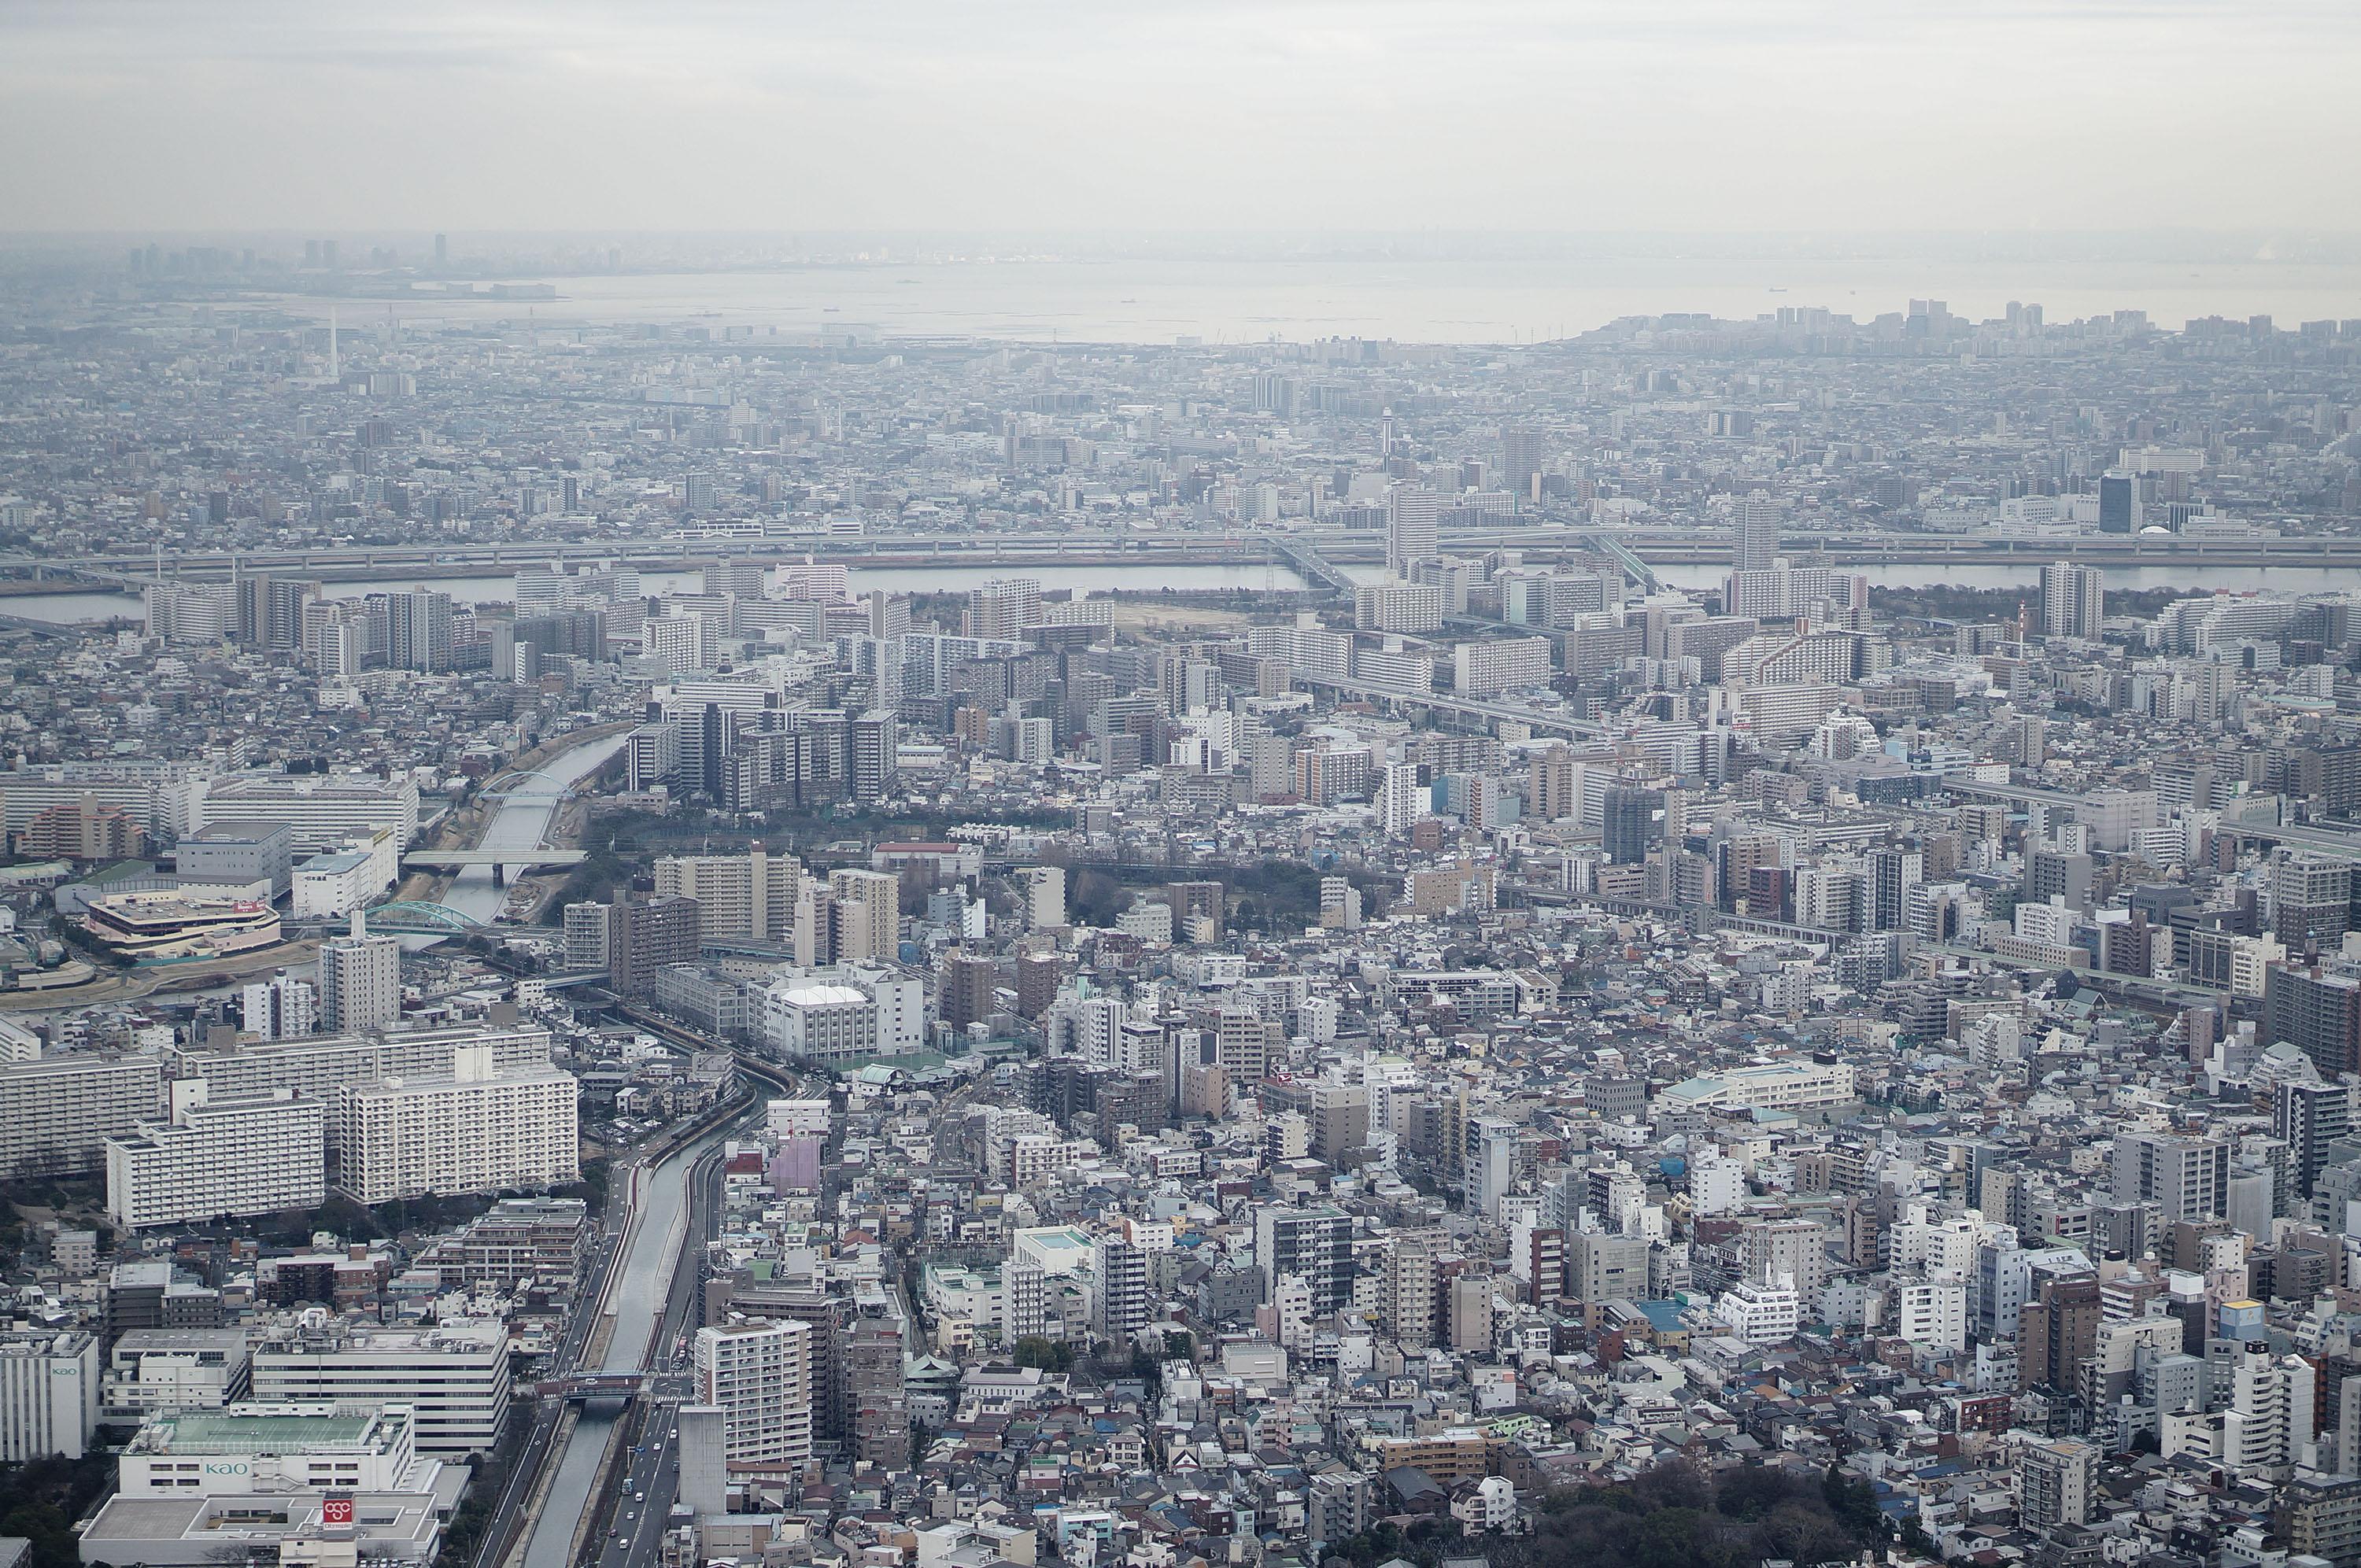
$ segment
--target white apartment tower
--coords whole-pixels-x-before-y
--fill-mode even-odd
[[[766,1321],[703,1327],[697,1332],[692,1352],[697,1401],[722,1411],[724,1458],[730,1463],[799,1464],[811,1457],[813,1436],[813,1387],[811,1327],[800,1321]]]
[[[320,1024],[331,1033],[356,1033],[387,1027],[399,1020],[401,1009],[400,945],[394,937],[368,935],[361,910],[352,914],[350,935],[323,944],[320,953]]]

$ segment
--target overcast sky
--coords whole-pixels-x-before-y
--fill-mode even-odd
[[[1016,0],[632,5],[235,0],[4,0],[0,16],[0,229],[561,230],[948,228],[1739,230],[2361,228],[2353,151],[2361,142],[2361,6],[2349,0],[2084,0],[2062,5],[1798,0],[1201,0],[1189,4]]]

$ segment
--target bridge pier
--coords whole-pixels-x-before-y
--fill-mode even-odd
[[[505,866],[496,862],[491,868],[491,878],[493,884],[496,888],[505,886]]]

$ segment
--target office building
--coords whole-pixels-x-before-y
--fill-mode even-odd
[[[79,1460],[87,1450],[98,1415],[101,1379],[98,1341],[90,1333],[71,1329],[0,1330],[0,1462],[19,1463],[55,1456]]]
[[[276,1329],[251,1347],[251,1397],[258,1403],[366,1407],[405,1406],[411,1410],[414,1445],[421,1454],[442,1457],[490,1452],[498,1441],[511,1401],[509,1331],[500,1322],[472,1320],[421,1329],[379,1329],[340,1325]]]
[[[143,1419],[161,1411],[216,1409],[247,1397],[249,1376],[248,1333],[243,1327],[127,1329],[108,1350],[100,1395],[102,1419],[111,1421]]]
[[[779,981],[764,993],[763,1038],[770,1050],[781,1059],[821,1063],[853,1061],[881,1054],[877,1002],[862,989],[849,985]]]
[[[2138,479],[2132,474],[2111,471],[2100,477],[2098,496],[2098,518],[2100,531],[2105,533],[2128,534],[2137,532],[2140,509],[2137,494]]]
[[[417,1453],[412,1409],[404,1405],[320,1403],[241,1402],[216,1409],[160,1411],[144,1420],[119,1459],[118,1491],[130,1497],[170,1497],[189,1495],[278,1497],[302,1493],[386,1492],[418,1489],[440,1465]]]
[[[1604,792],[1602,823],[1603,847],[1609,861],[1620,864],[1639,864],[1645,861],[1649,851],[1663,837],[1666,800],[1662,791],[1620,785],[1610,786]]]

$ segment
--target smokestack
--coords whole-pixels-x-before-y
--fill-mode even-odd
[[[340,384],[340,365],[338,350],[338,328],[336,306],[332,303],[331,310],[329,353],[330,364],[330,377],[332,383]]]

